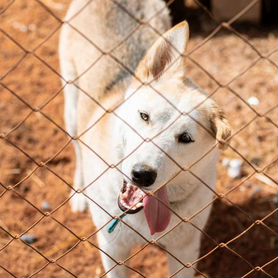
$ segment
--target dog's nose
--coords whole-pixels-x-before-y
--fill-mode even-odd
[[[153,169],[150,167],[146,165],[137,164],[133,167],[132,174],[132,180],[136,185],[140,186],[144,186],[146,187],[152,185],[155,181],[157,176],[157,172]]]

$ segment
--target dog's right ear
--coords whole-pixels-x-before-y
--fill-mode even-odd
[[[147,82],[155,79],[159,79],[163,74],[165,70],[169,65],[173,64],[173,67],[183,66],[183,61],[184,59],[183,54],[185,53],[188,41],[189,35],[189,29],[188,24],[185,20],[175,26],[171,29],[162,35],[152,46],[147,52],[145,56],[139,65],[136,72],[136,76],[143,82]]]
[[[219,148],[222,149],[226,149],[229,143],[231,134],[231,127],[226,118],[224,113],[221,109],[216,106],[212,109],[212,110],[209,117],[211,129],[215,137],[219,144]]]

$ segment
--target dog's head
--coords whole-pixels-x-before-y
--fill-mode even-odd
[[[156,190],[172,179],[179,170],[188,168],[200,159],[205,161],[206,157],[202,157],[217,143],[222,149],[226,144],[231,132],[229,125],[223,113],[214,101],[205,94],[185,76],[185,53],[189,35],[188,23],[184,22],[179,24],[167,32],[154,43],[140,63],[136,71],[136,76],[126,92],[126,100],[121,109],[123,117],[128,125],[124,125],[121,130],[123,142],[123,153],[124,159],[122,165],[123,172],[133,184],[146,190]],[[207,165],[212,161],[206,160]]]

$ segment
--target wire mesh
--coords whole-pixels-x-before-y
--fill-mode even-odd
[[[5,275],[9,275],[13,277],[33,277],[41,274],[43,270],[52,265],[62,270],[68,276],[79,277],[74,270],[64,266],[62,259],[82,245],[82,248],[94,248],[105,254],[115,263],[114,267],[105,271],[99,271],[96,276],[103,277],[119,265],[127,267],[141,277],[148,277],[142,271],[127,264],[148,246],[157,246],[167,254],[180,263],[181,268],[168,277],[173,277],[185,268],[193,268],[200,277],[210,277],[199,266],[208,258],[215,255],[219,250],[230,253],[248,266],[247,273],[241,273],[241,277],[250,277],[255,274],[261,277],[275,277],[273,273],[269,273],[268,265],[277,265],[277,256],[272,258],[260,265],[255,265],[244,255],[238,252],[233,244],[249,234],[252,229],[259,227],[265,229],[273,236],[277,238],[277,227],[270,224],[269,219],[277,213],[278,208],[274,207],[256,220],[249,211],[244,210],[234,199],[229,198],[230,194],[241,188],[255,177],[266,180],[274,184],[274,191],[277,190],[277,180],[267,171],[276,165],[278,157],[272,157],[263,167],[259,167],[250,160],[246,152],[242,153],[235,145],[229,142],[228,151],[243,161],[251,169],[248,174],[223,193],[213,189],[204,181],[193,172],[192,167],[197,164],[220,143],[216,142],[212,149],[192,163],[190,167],[185,168],[155,143],[154,139],[176,122],[174,121],[153,138],[145,138],[124,119],[114,112],[122,103],[111,109],[107,109],[80,86],[78,82],[104,55],[108,56],[138,80],[142,87],[144,84],[135,74],[113,54],[113,50],[126,42],[128,38],[141,26],[146,25],[161,37],[163,35],[148,22],[143,22],[129,11],[119,2],[111,0],[120,9],[134,19],[139,25],[125,39],[108,52],[105,51],[72,24],[73,19],[79,17],[92,1],[88,1],[73,17],[65,21],[50,8],[46,1],[34,0],[36,4],[54,20],[56,26],[34,47],[26,47],[19,39],[4,28],[0,28],[3,37],[17,47],[20,52],[19,58],[1,77],[1,85],[3,90],[12,96],[22,105],[28,108],[26,115],[20,115],[21,119],[17,124],[5,131],[1,130],[0,139],[28,162],[29,171],[19,180],[12,181],[8,184],[1,183],[0,201],[9,194],[13,194],[17,200],[22,200],[28,204],[36,218],[33,224],[25,226],[19,233],[15,233],[0,220],[0,230],[5,240],[1,241],[0,254],[17,242],[24,245],[38,255],[37,259],[33,262],[27,273],[19,274],[20,270],[15,273],[7,268],[5,263],[0,261],[0,267]],[[107,167],[97,179],[101,178],[109,169],[114,168],[125,176],[120,167],[121,162],[133,153],[146,141],[152,143],[172,161],[179,169],[177,175],[182,172],[188,172],[198,180],[214,194],[213,200],[185,219],[170,207],[167,208],[180,220],[177,224],[154,240],[149,240],[125,221],[123,217],[125,213],[119,216],[111,215],[107,209],[98,204],[97,198],[93,198],[86,193],[86,189],[92,186],[97,180],[92,181],[81,190],[76,190],[72,184],[71,179],[61,174],[62,166],[58,170],[54,167],[60,161],[60,157],[70,146],[73,141],[77,141],[98,157]],[[194,0],[195,4],[208,16],[215,25],[212,31],[196,45],[186,55],[187,60],[204,74],[215,84],[214,89],[208,94],[208,98],[214,97],[222,90],[226,90],[234,97],[240,100],[253,114],[252,118],[246,120],[245,124],[233,132],[231,139],[235,138],[258,120],[265,120],[269,124],[271,132],[277,131],[277,124],[271,116],[272,111],[277,110],[277,104],[270,105],[263,111],[259,111],[247,101],[245,96],[233,87],[233,83],[249,72],[261,62],[267,62],[277,70],[277,65],[271,57],[278,52],[274,49],[264,54],[233,25],[260,0],[254,0],[227,22],[219,22],[214,16],[201,2]],[[131,129],[142,139],[142,143],[116,165],[111,165],[87,144],[81,137],[94,127],[98,121],[76,137],[72,137],[65,129],[63,123],[52,117],[46,110],[62,93],[64,88],[69,85],[74,86],[91,101],[102,108],[104,112],[99,122],[107,113],[111,113]],[[65,24],[76,32],[88,43],[99,50],[101,54],[99,59],[90,64],[76,79],[67,81],[55,67],[54,62],[40,55],[39,51],[56,36]],[[224,81],[218,78],[195,59],[194,54],[223,31],[227,32],[237,38],[240,43],[247,45],[255,52],[256,58],[246,67],[228,80]],[[27,99],[19,94],[16,86],[11,82],[6,82],[7,77],[11,76],[27,59],[33,59],[34,63],[42,64],[57,79],[62,79],[64,83],[58,91],[54,91],[51,96],[38,105],[34,105],[35,101]],[[194,223],[193,219],[218,201],[223,201],[225,205],[239,211],[248,220],[248,224],[238,232],[224,241],[220,242]],[[63,138],[63,142],[55,152],[46,157],[38,154],[39,150],[35,148],[30,150],[14,140],[15,133],[32,117],[39,117],[58,130]],[[116,219],[144,240],[145,244],[122,261],[117,260],[101,249],[93,238],[101,230]],[[60,219],[60,212],[76,194],[82,194],[88,201],[93,203],[110,216],[109,222],[99,229],[87,232],[86,236]],[[210,242],[210,247],[195,261],[182,261],[164,247],[159,244],[159,240],[168,235],[182,223],[186,223],[201,233],[203,238]],[[45,187],[45,182],[40,179],[37,174],[42,169],[48,173],[71,190],[71,194],[50,211],[46,211],[35,202],[26,197],[23,186],[26,181],[32,179],[38,184]],[[42,252],[36,245],[27,243],[22,237],[28,234],[31,230],[39,226],[44,221],[51,221],[60,228],[68,232],[70,239],[62,240],[57,249]],[[184,115],[174,104],[155,88],[149,85],[154,91],[178,112],[178,118]],[[16,1],[10,1],[2,5],[0,16],[4,16],[15,5]],[[192,111],[202,104],[201,103],[185,114],[203,128],[206,132],[211,133],[208,129],[190,115]],[[22,212],[21,222],[24,216],[28,217],[28,212]],[[170,7],[174,0],[169,0],[166,5]],[[160,14],[159,10],[149,21]],[[130,97],[136,94],[135,90]],[[253,242],[247,249],[252,247]],[[58,255],[53,258],[53,254]]]

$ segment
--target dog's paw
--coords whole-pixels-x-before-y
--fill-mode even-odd
[[[85,212],[88,208],[88,201],[86,197],[82,194],[80,193],[76,193],[70,200],[71,204],[71,208],[73,212]]]

